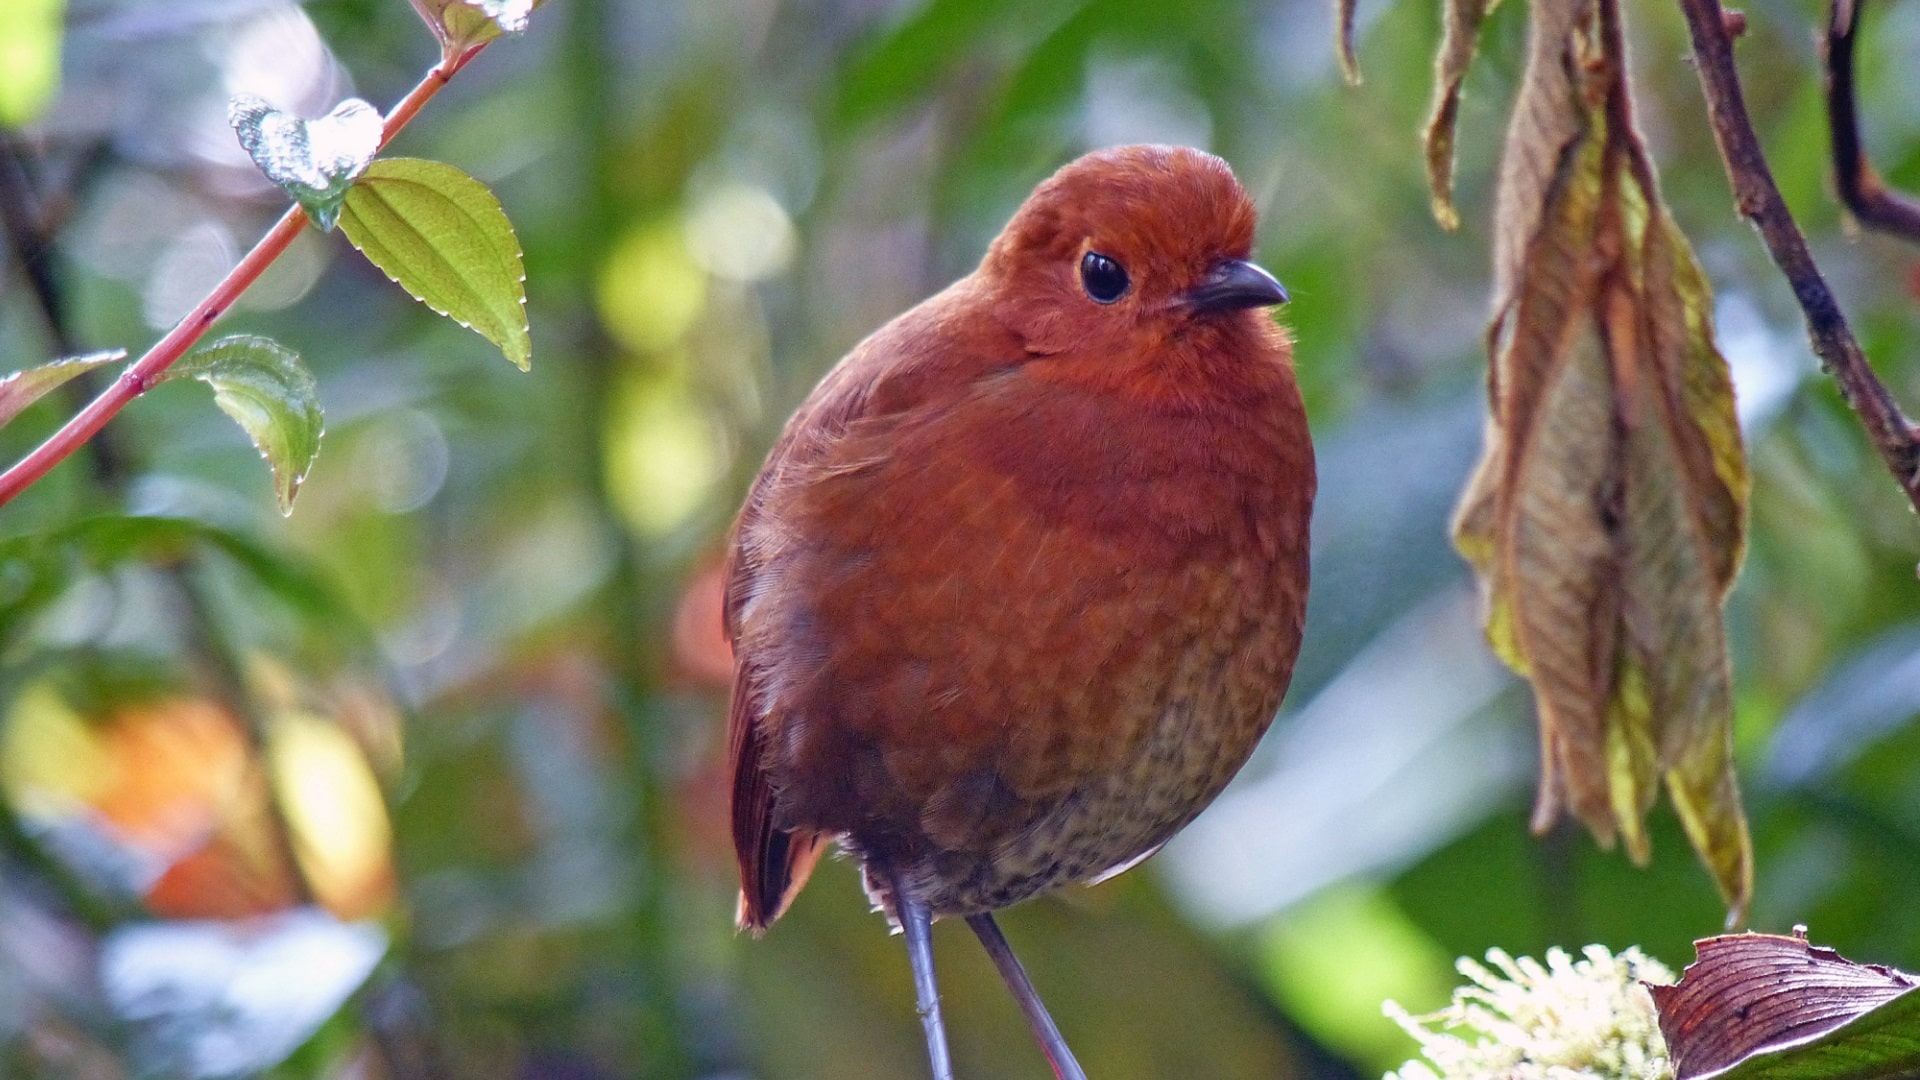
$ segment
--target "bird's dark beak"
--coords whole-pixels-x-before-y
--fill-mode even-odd
[[[1243,260],[1229,259],[1218,263],[1202,282],[1186,292],[1183,297],[1187,304],[1198,310],[1232,310],[1286,304],[1290,298],[1284,287],[1269,273],[1257,265]]]

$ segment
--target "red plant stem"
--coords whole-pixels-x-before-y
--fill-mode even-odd
[[[113,383],[43,443],[0,476],[0,507],[5,505],[92,438],[120,409],[158,383],[166,370],[186,353],[289,246],[309,221],[299,205],[291,207],[214,289]],[[378,149],[383,149],[451,78],[486,46],[484,42],[440,61],[385,117]]]

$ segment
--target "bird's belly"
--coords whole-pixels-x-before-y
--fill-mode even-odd
[[[1062,885],[1090,881],[1128,867],[1153,853],[1206,807],[1245,762],[1266,727],[1271,712],[1202,718],[1194,716],[1194,702],[1171,703],[1132,757],[1086,775],[1062,797],[1032,808],[1029,821],[993,846],[963,845],[922,850],[901,869],[909,888],[936,913],[952,915],[997,910]]]
[[[1191,566],[1150,593],[1109,598],[1122,614],[1093,632],[1114,641],[1103,662],[1080,668],[1081,658],[1100,654],[1065,621],[1042,630],[1071,644],[1050,668],[1029,668],[1019,688],[980,676],[1000,650],[959,645],[950,656],[973,690],[911,726],[888,725],[870,749],[838,754],[846,786],[863,790],[859,814],[814,822],[842,835],[864,861],[890,866],[935,913],[964,914],[1001,908],[1062,884],[1087,881],[1149,855],[1209,804],[1245,762],[1278,707],[1298,644],[1300,599],[1274,583],[1290,580],[1263,560],[1233,560],[1231,565]]]

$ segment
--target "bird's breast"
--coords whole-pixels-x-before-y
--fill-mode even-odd
[[[740,642],[743,661],[758,667],[774,749],[770,765],[786,824],[846,834],[865,853],[908,865],[937,910],[986,909],[1071,878],[1085,878],[1164,842],[1237,771],[1276,709],[1297,651],[1306,587],[1306,532],[1313,469],[1296,398],[1239,414],[1143,413],[1066,389],[1022,381],[1017,369],[940,412],[849,439],[843,469],[830,460],[771,498],[764,528],[782,531]]]
[[[1213,556],[1231,558],[1234,548],[1256,539],[1249,530],[1270,527],[1296,513],[1311,495],[1312,464],[1303,415],[1289,379],[1269,396],[1248,402],[1172,403],[1149,408],[1134,400],[1042,383],[1023,371],[1008,375],[1001,386],[985,390],[978,417],[956,420],[954,436],[974,460],[1012,485],[1030,510],[1068,530],[1126,538],[1139,558],[1180,562]]]

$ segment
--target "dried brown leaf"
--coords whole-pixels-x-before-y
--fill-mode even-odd
[[[1350,87],[1361,85],[1362,77],[1355,49],[1354,40],[1357,5],[1357,0],[1335,0],[1336,30],[1336,54],[1343,77]]]
[[[1732,698],[1722,608],[1742,553],[1747,478],[1726,365],[1713,343],[1710,290],[1661,200],[1649,158],[1632,125],[1615,0],[1534,0],[1528,64],[1503,155],[1495,234],[1496,318],[1489,340],[1491,409],[1485,453],[1455,516],[1455,541],[1481,578],[1493,648],[1534,686],[1542,730],[1543,775],[1533,823],[1542,830],[1568,810],[1607,845],[1619,836],[1637,862],[1649,856],[1643,819],[1665,784],[1688,834],[1737,915],[1751,892],[1751,855],[1730,753]]]
[[[1452,199],[1452,178],[1454,158],[1454,141],[1462,86],[1475,55],[1480,26],[1500,0],[1444,0],[1444,34],[1435,65],[1435,96],[1423,134],[1433,213],[1442,227],[1450,231],[1458,227],[1458,215]],[[1343,25],[1343,67],[1351,50],[1351,0],[1337,0],[1348,22]],[[1350,81],[1358,82],[1357,66],[1349,76]]]
[[[1516,283],[1528,263],[1527,252],[1542,231],[1539,226],[1550,205],[1553,190],[1582,147],[1591,142],[1587,81],[1574,78],[1585,69],[1587,47],[1576,31],[1592,20],[1594,0],[1530,1],[1528,55],[1499,167],[1494,245],[1494,301],[1496,313],[1513,305]]]

